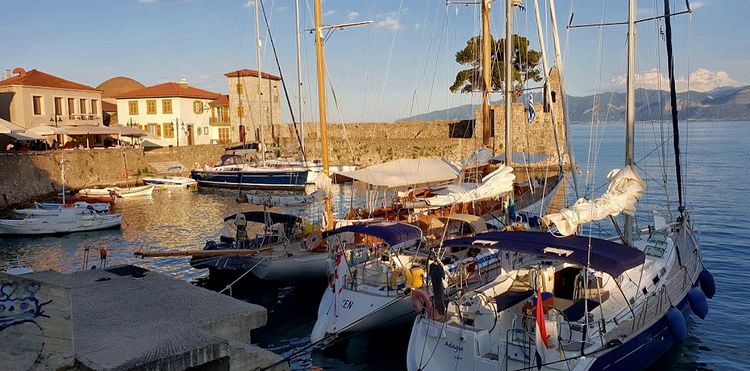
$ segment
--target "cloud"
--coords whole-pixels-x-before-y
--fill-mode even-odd
[[[336,12],[336,10],[330,10],[326,12],[325,11],[324,16],[331,16],[335,14]]]
[[[376,22],[375,23],[375,27],[377,28],[381,28],[391,30],[395,30],[403,28],[403,27],[397,18],[390,15],[388,15],[383,19]]]
[[[347,19],[349,20],[353,20],[359,17],[360,13],[356,12],[357,11],[352,11],[347,15]]]
[[[286,6],[280,6],[275,8],[276,11],[281,12],[288,10],[288,7]]]
[[[690,74],[689,78],[684,76],[677,76],[675,81],[677,90],[682,92],[688,90],[688,82],[690,90],[701,92],[707,92],[719,87],[730,86],[737,86],[738,82],[730,77],[726,71],[720,71],[713,72],[704,68],[698,68]],[[669,81],[666,75],[654,68],[641,74],[636,74],[636,87],[639,88],[668,90],[669,86]],[[624,88],[626,84],[626,75],[619,75],[611,80],[616,90]]]
[[[703,1],[694,1],[690,3],[691,9],[694,10],[702,8],[704,5],[705,7],[705,2]]]
[[[419,29],[421,28],[421,24],[419,23],[415,23],[414,25],[414,29]]]
[[[254,7],[255,3],[254,0],[248,0],[244,2],[242,6],[243,8],[247,8]]]

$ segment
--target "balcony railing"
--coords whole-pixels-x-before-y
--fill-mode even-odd
[[[226,125],[230,124],[230,121],[228,117],[210,117],[209,120],[209,124],[214,125]]]

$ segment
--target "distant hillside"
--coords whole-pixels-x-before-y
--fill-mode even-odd
[[[750,86],[742,87],[724,87],[715,89],[709,92],[685,92],[677,94],[680,119],[687,119],[713,121],[741,121],[750,120]],[[592,121],[592,113],[598,112],[598,122],[625,122],[625,93],[603,93],[582,97],[568,96],[568,107],[571,123],[587,123]],[[658,120],[662,117],[669,119],[670,113],[669,92],[639,88],[636,92],[636,114],[639,121]],[[473,119],[476,107],[472,105],[463,105],[453,108],[430,112],[398,120],[399,122],[410,121],[423,121]],[[537,95],[535,101],[540,102],[542,98]],[[597,106],[593,105],[596,98]]]

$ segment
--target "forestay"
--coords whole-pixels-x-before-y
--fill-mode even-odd
[[[616,216],[620,213],[631,216],[635,214],[635,205],[641,197],[646,185],[631,164],[623,169],[614,169],[607,175],[610,183],[607,191],[600,197],[590,201],[582,198],[568,208],[563,209],[556,213],[546,215],[541,220],[548,225],[554,224],[562,235],[568,236],[574,234],[580,225],[605,218],[609,216]]]

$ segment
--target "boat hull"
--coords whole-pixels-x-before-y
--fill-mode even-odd
[[[314,279],[325,279],[328,268],[328,253],[323,252],[298,256],[286,257],[281,256],[270,258],[262,253],[252,256],[224,256],[208,258],[198,257],[191,258],[191,266],[197,269],[208,269],[241,274],[251,270],[251,274],[261,280],[276,281],[300,281]]]
[[[304,189],[308,174],[308,170],[272,171],[225,171],[195,170],[191,172],[191,178],[197,181],[200,186],[224,188],[235,188],[240,187],[246,189]]]
[[[410,296],[397,295],[394,291],[393,296],[383,296],[353,291],[346,289],[341,291],[338,296],[329,287],[322,297],[318,312],[318,317],[311,333],[311,341],[318,341],[331,334],[341,335],[348,333],[355,333],[373,330],[379,328],[406,325],[411,322],[417,314],[412,307]]]
[[[30,218],[22,220],[0,220],[0,235],[39,235],[62,234],[77,232],[90,231],[114,228],[120,228],[122,221],[121,215],[107,215],[91,219],[78,219],[66,221],[56,221],[52,218]]]

